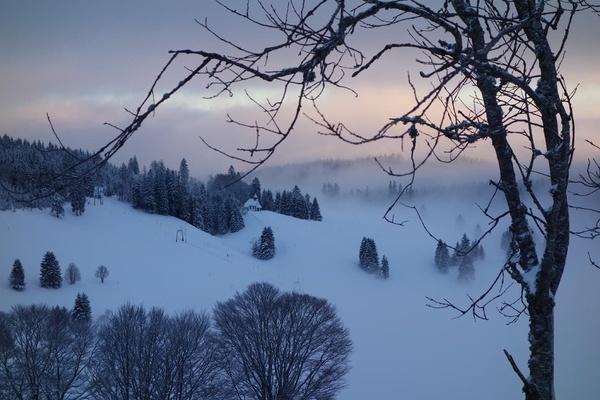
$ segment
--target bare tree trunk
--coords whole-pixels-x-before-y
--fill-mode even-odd
[[[530,355],[528,363],[530,374],[528,381],[524,388],[525,396],[526,400],[554,400],[554,300],[548,291],[544,290],[538,290],[535,296],[529,296],[528,300],[529,322],[529,329]]]
[[[479,19],[472,14],[467,3],[461,0],[454,0],[453,4],[457,12],[469,27],[469,36],[476,51],[476,61],[477,85],[481,92],[489,129],[488,135],[492,139],[500,174],[499,188],[504,193],[511,219],[511,229],[519,248],[519,264],[509,264],[510,273],[523,289],[526,295],[530,332],[530,357],[528,363],[530,375],[524,382],[524,390],[527,400],[554,400],[554,296],[558,288],[565,264],[569,241],[569,228],[568,205],[566,197],[570,152],[570,115],[566,112],[559,96],[558,85],[559,79],[555,63],[556,59],[551,49],[540,21],[534,14],[543,12],[543,4],[529,1],[515,1],[515,6],[522,20],[529,21],[523,28],[527,38],[535,47],[535,53],[540,70],[540,74],[533,101],[540,113],[553,198],[551,210],[544,212],[546,233],[544,253],[540,266],[533,237],[527,218],[527,209],[522,202],[517,182],[512,150],[507,140],[507,133],[503,118],[503,111],[498,101],[498,87],[492,75],[486,72],[493,69],[486,58],[484,32]],[[526,180],[525,185],[529,194],[537,201]],[[559,118],[562,123],[559,129]]]

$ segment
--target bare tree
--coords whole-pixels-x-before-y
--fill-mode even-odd
[[[109,271],[107,267],[103,265],[99,265],[95,272],[95,277],[100,279],[102,284],[105,280],[109,275]]]
[[[9,315],[5,312],[0,312],[0,378],[0,394],[1,398],[10,398],[12,394],[11,382],[12,380],[12,374],[9,374],[15,353],[14,341],[9,323]]]
[[[143,307],[126,304],[111,318],[109,323],[103,326],[100,336],[99,354],[98,358],[100,362],[96,371],[96,377],[103,378],[94,382],[94,386],[98,386],[105,391],[97,392],[103,396],[110,393],[110,398],[148,399],[156,398],[158,379],[157,373],[161,370],[161,363],[165,356],[165,346],[169,321],[163,310],[156,308],[146,311]],[[97,384],[104,381],[102,385]]]
[[[186,311],[173,316],[168,331],[168,339],[163,364],[160,375],[162,378],[159,386],[160,392],[164,394],[160,398],[181,400],[192,399],[222,399],[222,380],[218,375],[217,361],[214,342],[209,334],[210,322],[208,315],[191,311]]]
[[[133,384],[136,368],[135,359],[135,352],[138,348],[137,344],[141,337],[145,319],[145,309],[126,304],[115,313],[110,315],[101,323],[98,333],[98,352],[91,366],[91,392],[98,398],[114,400],[121,399],[128,400],[135,399],[133,392]]]
[[[94,328],[91,321],[72,320],[70,311],[65,308],[53,307],[48,315],[49,325],[45,332],[48,344],[49,369],[45,375],[44,398],[58,400],[79,399],[87,395],[87,368],[93,356],[95,348],[95,339]]]
[[[215,359],[213,355],[213,346],[208,334],[209,320],[206,315],[190,312],[171,317],[167,316],[162,309],[156,308],[147,311],[141,306],[126,304],[113,314],[109,314],[101,325],[98,336],[98,351],[91,369],[90,391],[96,398],[120,400],[170,399],[182,400],[208,398],[218,399],[221,392],[216,374]]]
[[[217,0],[232,15],[269,32],[270,43],[262,47],[222,36],[206,21],[197,22],[230,50],[222,53],[187,49],[174,50],[140,105],[132,112],[131,124],[119,129],[119,135],[99,151],[107,159],[114,155],[149,116],[192,80],[205,80],[207,99],[242,89],[265,119],[247,122],[229,117],[229,122],[252,130],[256,135],[254,144],[228,156],[248,162],[254,169],[270,158],[281,143],[289,137],[303,115],[314,121],[321,133],[356,145],[390,138],[408,143],[412,167],[405,171],[385,170],[392,175],[408,177],[410,181],[397,200],[410,188],[418,170],[429,160],[452,161],[473,143],[483,140],[491,141],[498,166],[499,178],[491,181],[497,195],[505,199],[506,213],[490,216],[488,207],[483,210],[490,218],[492,227],[508,217],[517,252],[500,270],[494,285],[502,285],[506,273],[521,290],[521,299],[506,304],[516,318],[525,314],[529,317],[530,358],[528,376],[522,372],[507,352],[508,359],[522,381],[527,399],[552,400],[554,396],[554,316],[555,299],[565,267],[570,235],[569,206],[567,191],[573,154],[574,120],[571,102],[573,92],[559,72],[571,26],[578,13],[597,11],[585,0],[523,0],[491,1],[448,0],[431,6],[412,0],[363,1],[290,0],[286,2],[248,1],[241,7]],[[386,57],[411,55],[418,51],[419,78],[430,84],[422,91],[412,75],[408,79],[413,91],[414,105],[391,116],[365,133],[359,132],[341,122],[331,121],[319,107],[321,95],[332,88],[348,88],[352,77],[367,75]],[[490,302],[491,289],[463,308],[448,302],[433,303],[484,319]],[[245,85],[251,79],[271,84],[279,93],[262,102]],[[162,91],[163,79],[181,57],[189,67],[177,84]],[[376,47],[362,48],[357,36],[381,31]],[[551,191],[550,199],[532,185],[534,173]],[[544,243],[537,247],[532,234],[535,228],[544,235]],[[516,151],[519,140],[526,142],[525,151]],[[313,111],[304,111],[307,104]]]
[[[32,306],[15,306],[11,312],[0,317],[0,377],[2,398],[29,399],[51,399],[55,400],[80,399],[87,394],[87,378],[86,371],[94,351],[94,331],[91,323],[71,320],[69,311],[63,308],[32,305]]]
[[[214,317],[220,364],[223,372],[228,379],[229,398],[266,400],[275,399],[331,399],[344,386],[343,377],[349,370],[349,356],[352,346],[348,331],[342,326],[334,308],[326,300],[303,294],[293,293],[282,293],[269,283],[254,283],[246,291],[223,303],[218,303],[214,310]]]
[[[81,280],[81,274],[79,269],[75,263],[71,262],[67,267],[65,271],[65,281],[70,285],[72,285]]]

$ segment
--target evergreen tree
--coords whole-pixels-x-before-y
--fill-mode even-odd
[[[188,188],[189,184],[189,170],[186,159],[184,157],[180,163],[179,171],[176,180],[174,202],[175,216],[185,221],[190,221],[191,217],[190,196]]]
[[[205,221],[203,217],[200,197],[195,196],[191,196],[190,199],[191,204],[190,207],[190,211],[189,218],[188,222],[195,227],[199,229],[204,231],[206,230]]]
[[[308,193],[304,195],[305,205],[307,211],[306,215],[306,219],[310,219],[311,202],[311,198],[309,194]]]
[[[213,198],[213,214],[215,230],[215,233],[221,235],[228,233],[230,229],[230,214],[228,211],[226,202],[221,195],[214,195]]]
[[[471,250],[471,242],[464,233],[460,241],[456,243],[453,254],[451,256],[449,265],[454,266],[460,265],[461,259],[463,257],[470,257],[472,262],[473,257],[473,253]]]
[[[460,243],[458,242],[455,243],[454,249],[449,261],[449,266],[457,266],[459,265],[459,261]]]
[[[155,197],[156,211],[158,214],[165,215],[169,214],[169,207],[167,181],[167,174],[166,169],[163,163],[154,161],[151,166],[154,171],[154,193]]]
[[[45,254],[41,263],[40,272],[40,283],[41,287],[48,288],[60,288],[62,285],[62,279],[60,267],[59,263],[55,256],[53,252],[48,251]]]
[[[179,201],[178,194],[179,196],[178,187],[179,185],[177,176],[175,171],[167,168],[165,171],[165,182],[167,197],[167,215],[174,216],[181,219],[180,214],[182,205]]]
[[[11,272],[9,280],[10,286],[15,290],[20,291],[24,290],[25,286],[26,286],[24,273],[24,269],[19,259],[15,259]]]
[[[141,208],[147,212],[151,213],[155,213],[156,211],[155,186],[154,188],[154,172],[151,168],[148,172],[143,174],[141,185]]]
[[[74,262],[70,262],[65,271],[65,279],[68,284],[72,285],[81,280],[81,274],[79,269]]]
[[[359,250],[359,266],[364,269],[366,269],[367,261],[366,256],[368,244],[368,239],[365,237],[363,237],[361,243]]]
[[[444,242],[440,239],[438,239],[437,245],[436,247],[434,259],[434,263],[436,267],[439,267],[441,263],[441,252],[444,246]]]
[[[459,255],[461,256],[467,254],[471,249],[471,244],[470,240],[465,233],[463,235],[460,242],[459,249]]]
[[[485,259],[485,252],[481,243],[480,243],[473,247],[473,248],[471,252],[473,261],[474,260],[481,260]]]
[[[281,202],[282,204],[282,195],[280,192],[276,192],[274,202],[274,207],[272,211],[274,211],[283,214],[282,209]]]
[[[261,185],[259,180],[256,176],[251,182],[251,186],[252,190],[251,197],[256,196],[257,196],[258,200],[262,203],[261,195],[262,195],[261,189]]]
[[[379,260],[378,254],[375,242],[372,238],[363,237],[360,248],[359,253],[359,264],[361,268],[368,272],[375,272],[380,269]]]
[[[367,261],[368,259],[367,267],[367,271],[371,272],[375,272],[379,270],[380,267],[379,262],[379,258],[375,242],[373,239],[369,239],[369,246],[366,248],[368,249],[367,254]]]
[[[435,253],[435,266],[443,273],[448,273],[448,268],[450,261],[450,257],[448,247],[445,242],[440,239],[438,242]]]
[[[475,273],[473,261],[474,255],[472,249],[472,245],[465,233],[460,242],[457,246],[456,255],[459,272],[458,273],[458,279],[462,281],[469,281],[474,279]]]
[[[475,276],[475,271],[472,259],[469,255],[459,257],[458,274],[458,279],[467,282],[473,280]]]
[[[134,175],[138,175],[140,172],[138,161],[135,155],[134,154],[133,158],[130,158],[128,164],[128,168]]]
[[[56,193],[52,198],[51,213],[57,217],[58,218],[63,217],[65,213],[64,208],[64,199],[60,194]]]
[[[259,200],[264,211],[265,210],[270,211],[274,211],[275,209],[275,201],[273,197],[273,194],[271,190],[263,190],[262,195]]]
[[[401,193],[402,189],[402,184],[397,183],[396,181],[389,181],[388,190],[388,194],[390,198],[395,198]]]
[[[185,158],[182,158],[180,164],[178,176],[179,182],[182,186],[182,187],[187,188],[187,187],[189,183],[189,168],[187,162]]]
[[[289,215],[296,218],[303,219],[309,219],[309,211],[306,199],[302,194],[297,184],[293,189],[290,196],[289,202],[290,206]]]
[[[72,186],[69,194],[71,207],[73,213],[77,216],[82,215],[85,210],[86,198],[85,194],[85,190],[82,182],[78,182]]]
[[[310,210],[310,219],[316,221],[322,221],[322,216],[321,214],[319,205],[317,201],[316,197],[314,197],[312,202]]]
[[[269,226],[263,229],[260,239],[254,243],[253,248],[253,257],[263,260],[267,260],[272,259],[275,255],[275,241],[273,232],[271,227]]]
[[[176,201],[178,214],[176,214],[177,217],[187,222],[190,222],[192,217],[191,216],[192,210],[191,206],[192,202],[190,191],[181,189],[179,192],[179,196]]]
[[[228,173],[229,177],[233,180],[237,179],[239,176],[238,172],[237,174],[236,172],[233,166],[234,165],[230,165],[229,170],[228,168]]]
[[[285,190],[281,193],[281,197],[279,206],[278,211],[281,214],[290,216],[292,211],[291,200],[291,194]]]
[[[91,309],[90,302],[88,296],[84,293],[78,293],[76,297],[74,306],[71,312],[71,316],[72,320],[76,321],[91,322]]]
[[[211,232],[212,216],[211,217],[210,206],[208,200],[208,196],[204,184],[201,183],[193,185],[192,193],[190,195],[191,202],[190,223],[196,227],[206,232]]]
[[[229,211],[230,215],[229,217],[230,221],[230,232],[234,233],[242,230],[245,226],[244,220],[240,210],[240,207],[236,204],[235,199],[232,198],[230,201]]]
[[[387,258],[385,255],[382,257],[381,264],[381,275],[384,279],[388,279],[389,277],[389,263]]]
[[[132,187],[131,192],[131,202],[133,207],[136,208],[140,209],[144,209],[143,195],[142,192],[141,185],[139,182],[135,182]]]

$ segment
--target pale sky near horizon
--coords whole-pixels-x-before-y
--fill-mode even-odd
[[[215,44],[193,20],[207,17],[212,27],[234,39],[255,40],[228,15],[211,1],[88,1],[67,0],[47,1],[21,0],[0,0],[0,133],[33,140],[55,141],[46,119],[47,111],[66,145],[92,151],[116,135],[114,128],[103,126],[104,121],[123,127],[129,119],[124,107],[134,109],[141,102],[155,77],[169,57],[168,50],[186,48],[200,49]],[[113,160],[119,163],[136,154],[143,164],[162,158],[170,168],[176,168],[184,156],[197,177],[223,171],[232,161],[206,148],[197,137],[204,136],[214,144],[229,149],[254,138],[252,132],[234,133],[230,124],[225,123],[227,111],[236,110],[243,115],[249,111],[243,94],[208,102],[189,90],[147,121]],[[579,85],[574,102],[579,135],[599,142],[595,130],[599,121],[597,107],[600,102],[600,47],[597,43],[600,33],[600,17],[582,16],[575,22],[563,71],[572,88]],[[343,119],[346,112],[359,127],[365,116],[385,121],[395,106],[410,100],[410,92],[406,87],[406,71],[395,73],[382,69],[380,74],[358,83],[359,99],[348,96],[334,99],[333,114]],[[303,124],[272,160],[270,165],[307,160],[393,153],[400,151],[400,144],[387,142],[368,147],[344,145],[335,139],[319,136],[312,125]],[[238,170],[248,169],[242,165],[235,165]],[[390,77],[397,77],[396,82],[390,82]]]

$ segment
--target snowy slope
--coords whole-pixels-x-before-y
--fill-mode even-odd
[[[321,203],[324,222],[302,221],[269,212],[253,212],[245,215],[246,228],[235,234],[213,237],[174,218],[145,214],[113,199],[105,199],[104,205],[88,205],[84,215],[76,218],[68,210],[64,219],[56,219],[47,210],[0,212],[0,310],[8,310],[14,304],[46,303],[72,307],[77,292],[87,292],[95,317],[128,301],[173,311],[191,308],[210,311],[216,302],[225,300],[254,281],[269,281],[284,290],[297,290],[326,298],[335,305],[354,342],[351,372],[348,377],[348,386],[340,395],[340,399],[493,399],[522,398],[519,381],[504,358],[502,349],[510,350],[522,368],[526,369],[526,320],[506,327],[506,320],[492,311],[491,321],[474,323],[472,318],[451,319],[457,314],[426,307],[426,295],[466,303],[466,293],[476,295],[490,283],[498,268],[502,253],[499,247],[499,231],[484,243],[487,259],[476,264],[477,281],[468,285],[457,282],[455,270],[448,276],[439,275],[432,265],[435,243],[415,220],[414,215],[401,210],[396,220],[411,219],[403,228],[386,223],[381,218],[388,204],[367,205],[361,202]],[[559,293],[557,313],[557,394],[559,398],[580,399],[600,398],[600,345],[597,338],[600,322],[597,306],[600,302],[600,273],[587,264],[587,249],[598,244],[574,240],[570,264]],[[474,210],[472,202],[438,201],[441,196],[432,196],[420,209],[423,215],[449,242],[458,241],[463,232],[472,237],[477,222],[485,229],[486,221]],[[69,262],[75,262],[82,271],[82,282],[56,290],[39,288],[39,266],[44,253],[49,250],[55,253],[64,271]],[[390,262],[390,279],[384,282],[358,269],[358,249],[363,236],[374,237],[380,256],[386,255]],[[250,256],[251,241],[259,236],[264,226],[272,226],[278,252],[272,261],[259,261]],[[7,281],[14,258],[20,258],[25,268],[27,287],[23,293],[8,288]],[[99,264],[108,266],[110,275],[104,285],[92,275]],[[187,242],[175,242],[177,229],[186,229]]]

